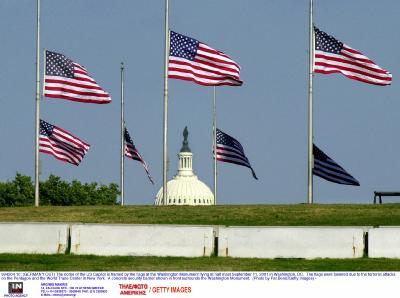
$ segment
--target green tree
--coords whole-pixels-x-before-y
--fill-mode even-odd
[[[30,176],[26,176],[22,175],[19,173],[17,173],[15,178],[13,182],[15,194],[15,206],[22,206],[33,205],[34,201],[34,187]]]
[[[0,184],[0,206],[25,206],[32,205],[34,201],[34,187],[30,176],[24,176],[19,173],[17,173],[15,178],[12,182],[8,181]]]
[[[109,186],[94,183],[82,183],[76,180],[69,182],[64,181],[59,177],[51,174],[46,181],[40,182],[40,205],[68,206],[77,205],[112,205],[117,204],[117,200],[119,192],[118,185],[112,182]],[[30,206],[34,204],[34,186],[32,182],[31,177],[22,175],[18,173],[13,181],[0,182],[0,207],[11,206]]]
[[[15,199],[16,197],[14,185],[13,186],[12,182],[6,181],[8,182],[1,183],[0,186],[0,206],[14,206],[15,204]]]

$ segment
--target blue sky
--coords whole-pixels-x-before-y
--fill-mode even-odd
[[[307,199],[307,98],[308,66],[308,0],[200,1],[170,0],[170,27],[175,31],[192,37],[228,54],[242,66],[243,87],[218,87],[217,92],[218,127],[241,141],[259,179],[255,180],[247,168],[219,162],[219,204],[259,204],[304,203]],[[127,204],[153,204],[155,196],[162,183],[164,1],[93,0],[79,1],[42,0],[42,24],[41,47],[58,52],[85,66],[100,85],[111,94],[113,101],[110,105],[93,105],[60,100],[42,99],[41,118],[67,130],[92,145],[80,167],[60,162],[49,155],[41,154],[43,180],[51,173],[68,180],[94,181],[106,184],[119,181],[120,61],[126,65],[125,79],[126,122],[132,138],[148,163],[157,185],[150,184],[141,164],[126,159],[125,199]],[[361,182],[361,187],[342,186],[314,177],[314,202],[319,203],[371,203],[374,190],[400,190],[399,87],[398,83],[400,43],[396,30],[400,25],[400,2],[395,0],[369,1],[315,0],[315,24],[322,30],[360,51],[393,74],[393,85],[386,87],[364,84],[339,75],[316,75],[314,82],[314,120],[315,144]],[[0,4],[0,87],[0,131],[3,142],[0,152],[0,180],[12,179],[17,171],[33,177],[34,168],[35,64],[35,0],[2,0]],[[177,80],[169,80],[169,135],[170,179],[177,171],[177,152],[181,147],[183,127],[188,126],[190,146],[194,154],[194,170],[201,180],[212,186],[212,88]]]

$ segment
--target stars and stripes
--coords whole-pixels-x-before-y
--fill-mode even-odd
[[[46,59],[44,85],[44,96],[51,98],[63,99],[80,102],[102,104],[111,103],[111,96],[99,86],[96,82],[89,74],[85,68],[69,59],[61,54],[49,51],[46,51]]]
[[[70,163],[78,166],[88,151],[91,146],[78,138],[74,136],[68,132],[56,126],[50,124],[40,119],[39,152],[50,154],[54,156],[56,159]]]
[[[348,78],[371,84],[380,85],[390,85],[392,81],[392,75],[387,71],[378,66],[374,62],[364,55],[356,50],[337,40],[335,38],[320,30],[314,26],[315,38],[315,48],[314,71],[317,73],[328,74],[340,72]]]
[[[253,178],[258,179],[253,169],[252,168],[248,159],[245,155],[244,150],[242,146],[239,141],[218,129],[216,131],[216,157],[218,161],[221,161],[235,164],[244,166],[249,168],[252,172]]]
[[[154,181],[149,172],[148,166],[147,164],[142,157],[135,146],[129,134],[127,129],[125,127],[124,131],[125,149],[125,156],[131,159],[139,161],[143,166],[151,183],[154,185]]]
[[[314,144],[313,145],[314,165],[313,170],[313,174],[334,183],[359,186],[359,182],[352,176],[348,173],[340,166],[323,152]]]
[[[223,85],[238,86],[244,84],[240,79],[240,66],[227,55],[208,46],[192,38],[170,31],[170,52],[168,70],[168,77],[170,78],[190,81],[207,86],[219,86]]]

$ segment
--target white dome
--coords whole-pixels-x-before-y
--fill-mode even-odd
[[[199,180],[197,176],[193,174],[192,163],[192,159],[193,155],[188,145],[187,139],[188,133],[185,127],[186,135],[184,131],[184,140],[182,148],[179,154],[179,166],[177,175],[171,180],[167,182],[167,199],[165,204],[163,201],[163,186],[158,192],[156,196],[155,205],[215,205],[214,196],[211,190],[206,184]]]
[[[197,178],[195,175],[191,176],[182,176],[176,175],[173,180],[168,181],[167,186],[167,205],[214,205],[214,196],[212,192],[208,186]],[[157,195],[155,205],[164,205],[162,201],[163,195],[163,188],[162,186]]]

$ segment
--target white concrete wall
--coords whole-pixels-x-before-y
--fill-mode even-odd
[[[400,258],[400,227],[380,227],[369,230],[368,237],[368,256],[372,258]]]
[[[113,255],[154,256],[180,256],[189,257],[210,256],[213,251],[214,242],[213,227],[193,226],[163,225],[127,225],[81,224],[81,225],[71,225],[71,253],[76,254]]]
[[[69,226],[66,224],[31,223],[30,223],[0,223],[0,253],[26,253],[49,254],[65,253],[67,247]]]
[[[319,258],[358,258],[363,256],[364,244],[364,235],[363,228],[341,227],[231,227],[223,228],[219,228],[218,249],[218,255],[222,256],[258,258],[304,258],[308,259]]]

